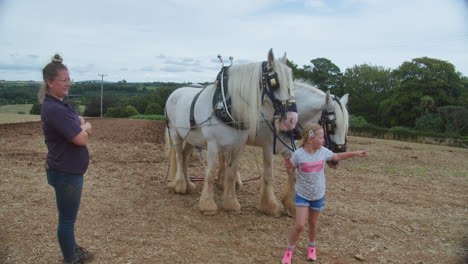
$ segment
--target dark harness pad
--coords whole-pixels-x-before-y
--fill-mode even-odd
[[[241,122],[237,122],[230,117],[228,113],[231,113],[231,97],[228,93],[228,72],[229,66],[224,66],[217,76],[216,83],[217,83],[215,92],[213,98],[212,105],[215,116],[219,119],[225,124],[237,129],[246,130],[246,126]],[[221,89],[221,83],[223,84],[225,99],[225,104],[223,98],[223,92]]]

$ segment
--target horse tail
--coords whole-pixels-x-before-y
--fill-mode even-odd
[[[176,163],[176,153],[169,135],[169,128],[166,128],[165,139],[166,146],[167,156],[169,160],[169,166],[168,170],[167,181],[174,182],[176,175],[177,166]]]

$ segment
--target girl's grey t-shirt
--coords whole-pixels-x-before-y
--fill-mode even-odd
[[[308,153],[302,147],[294,152],[291,158],[292,164],[297,168],[298,172],[295,188],[296,194],[310,201],[320,200],[325,194],[325,182],[324,167],[325,161],[331,160],[333,156],[333,152],[322,146],[322,147],[313,154]]]

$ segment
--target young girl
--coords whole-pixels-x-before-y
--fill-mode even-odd
[[[294,247],[299,238],[300,234],[303,230],[308,217],[309,229],[309,245],[307,253],[307,259],[312,261],[316,260],[316,253],[315,242],[317,231],[319,213],[324,209],[325,195],[325,183],[324,166],[325,162],[330,160],[339,161],[351,158],[355,156],[359,156],[363,157],[367,155],[366,151],[335,153],[322,146],[324,142],[324,133],[322,127],[316,123],[305,127],[302,133],[302,146],[292,154],[292,158],[285,158],[285,166],[288,174],[291,175],[298,169],[298,174],[295,189],[296,193],[295,197],[296,211],[296,216],[295,223],[288,237],[288,246],[282,259],[282,264],[291,264]]]

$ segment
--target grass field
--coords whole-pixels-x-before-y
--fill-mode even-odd
[[[0,112],[0,124],[9,123],[17,123],[33,121],[39,121],[40,119],[40,115],[16,114],[18,113],[4,113]]]
[[[0,106],[0,113],[14,113],[23,112],[27,114],[29,114],[30,111],[33,105],[34,104],[16,104],[14,105],[6,105]]]
[[[19,114],[17,113],[22,112],[28,114],[29,114],[30,111],[33,105],[34,104],[16,104],[14,105],[6,105],[0,106],[0,113],[14,113]],[[80,105],[79,108],[80,113],[83,113],[85,109],[85,105]]]

